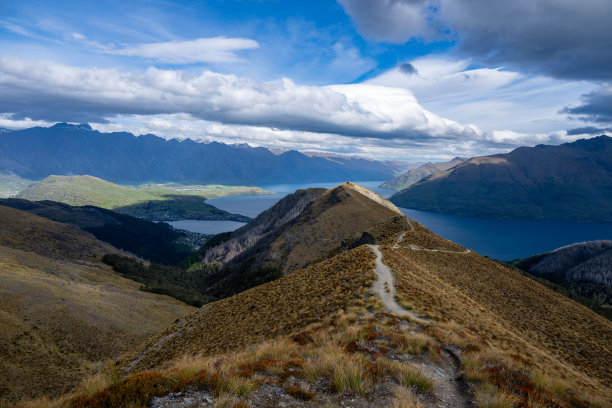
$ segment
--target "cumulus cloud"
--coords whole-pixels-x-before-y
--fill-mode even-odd
[[[14,121],[53,121],[94,122],[107,129],[124,126],[130,118],[139,117],[139,123],[126,126],[141,133],[149,131],[163,135],[186,135],[192,138],[199,131],[203,137],[255,142],[265,146],[287,147],[312,150],[317,148],[368,155],[385,152],[388,157],[413,157],[419,151],[424,157],[478,154],[502,151],[521,144],[550,143],[571,140],[565,133],[524,133],[499,130],[486,132],[477,126],[439,116],[422,106],[408,88],[365,84],[318,86],[302,86],[288,79],[266,82],[207,71],[194,75],[178,70],[150,68],[145,71],[74,67],[52,62],[35,62],[12,57],[0,57],[0,110],[5,118]],[[425,75],[427,65],[414,62],[419,75]]]
[[[563,78],[598,80],[609,80],[612,76],[612,37],[609,31],[609,22],[612,15],[612,3],[608,0],[590,0],[583,2],[572,0],[516,0],[511,2],[484,0],[385,0],[376,2],[364,0],[338,0],[353,18],[359,31],[368,38],[401,43],[413,38],[431,40],[456,40],[456,50],[466,56],[475,58],[484,63],[515,66],[524,71],[535,71]]]
[[[502,129],[509,129],[525,133],[541,133],[584,125],[579,121],[558,113],[572,100],[578,101],[581,95],[595,89],[596,85],[580,81],[565,81],[542,76],[525,75],[518,72],[496,68],[472,68],[470,60],[455,60],[439,57],[423,57],[402,65],[366,82],[373,84],[411,89],[421,105],[441,116],[464,123],[475,123],[486,132]],[[405,64],[413,68],[410,73],[406,73]]]
[[[583,104],[576,107],[566,107],[562,112],[577,116],[583,120],[591,122],[604,123],[612,123],[612,85],[604,85],[598,89],[583,96]]]
[[[27,117],[37,120],[59,120],[104,122],[110,117],[121,114],[155,114],[186,113],[200,119],[225,123],[247,125],[375,138],[450,139],[466,138],[475,139],[482,137],[482,132],[474,126],[465,125],[439,117],[423,108],[409,90],[371,85],[315,86],[301,86],[288,79],[266,82],[206,71],[198,75],[191,75],[182,71],[150,68],[146,72],[74,67],[52,62],[35,62],[12,57],[0,57],[0,112],[13,113],[18,119]]]

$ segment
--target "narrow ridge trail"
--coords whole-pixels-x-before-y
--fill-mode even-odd
[[[425,373],[434,380],[434,392],[436,400],[434,406],[438,408],[471,408],[473,404],[466,390],[466,386],[460,378],[461,365],[457,355],[446,347],[442,347],[442,358],[436,363],[417,363],[418,367]],[[399,316],[408,316],[412,322],[422,325],[428,325],[432,322],[411,311],[404,309],[395,299],[395,279],[391,268],[382,261],[382,253],[378,245],[368,245],[376,255],[376,265],[374,270],[377,276],[376,280],[373,284],[373,290],[389,311]],[[406,232],[399,237],[398,242],[402,240]]]
[[[391,312],[400,316],[408,316],[414,321],[421,324],[428,325],[429,321],[421,317],[416,314],[401,307],[395,299],[396,288],[395,287],[395,280],[391,268],[383,263],[382,258],[382,254],[378,245],[368,245],[376,255],[376,264],[375,271],[377,278],[373,285],[373,290],[383,303]]]
[[[464,251],[454,251],[450,250],[432,249],[422,248],[416,245],[410,244],[406,246],[399,245],[404,238],[407,232],[402,232],[399,236],[391,248],[395,249],[402,248],[406,248],[417,251],[439,252],[456,254],[463,255],[471,253],[471,250],[467,249]],[[413,232],[415,227],[411,224],[410,224]]]

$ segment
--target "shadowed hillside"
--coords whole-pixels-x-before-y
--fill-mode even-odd
[[[78,385],[84,376],[92,372],[100,360],[113,358],[130,349],[193,309],[173,299],[140,291],[137,283],[120,277],[100,261],[104,253],[118,253],[115,249],[73,226],[59,223],[0,205],[0,373],[0,398],[19,398],[60,394]]]
[[[481,218],[575,221],[584,222],[612,222],[612,137],[601,136],[556,146],[539,145],[534,147],[520,147],[509,153],[471,158],[451,169],[435,174],[392,196],[390,200],[400,207]]]
[[[66,204],[50,201],[39,201],[33,202],[22,199],[0,199],[0,205],[17,209],[55,221],[73,225],[91,233],[99,239],[142,258],[167,265],[171,265],[181,261],[194,250],[180,241],[185,240],[186,233],[174,229],[167,224],[148,221],[93,206],[74,207]]]
[[[300,190],[282,200],[269,210],[241,229],[236,231],[229,241],[206,251],[201,268],[210,268],[210,262],[224,261],[223,268],[210,275],[209,279],[211,295],[217,298],[227,297],[258,284],[264,283],[310,265],[326,258],[331,250],[341,245],[344,240],[386,220],[401,214],[392,204],[366,189],[352,183],[346,183],[327,191],[320,189]]]
[[[569,245],[550,252],[512,261],[511,265],[547,282],[551,282],[555,287],[560,287],[559,291],[576,300],[612,319],[612,241],[592,241]]]

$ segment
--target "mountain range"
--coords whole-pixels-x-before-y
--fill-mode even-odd
[[[277,155],[265,148],[245,145],[228,145],[216,142],[202,143],[187,139],[181,141],[176,139],[167,140],[150,134],[139,136],[124,132],[104,133],[94,130],[87,124],[75,125],[59,123],[49,128],[37,127],[0,133],[0,172],[10,172],[27,179],[39,180],[52,175],[90,175],[119,184],[139,184],[153,182],[163,183],[249,185],[257,184],[298,183],[344,180],[382,180],[390,178],[403,169],[395,163],[387,163],[353,157],[309,157],[296,151],[288,151]]]
[[[403,190],[423,179],[431,175],[442,171],[447,170],[469,159],[462,157],[456,157],[447,162],[440,162],[434,163],[430,162],[410,170],[380,185],[381,188],[385,188],[397,190]]]
[[[399,207],[481,218],[572,221],[577,222],[612,222],[612,137],[600,136],[555,146],[545,145],[518,148],[509,153],[476,157],[459,164],[451,169],[434,174],[392,196],[390,200]]]

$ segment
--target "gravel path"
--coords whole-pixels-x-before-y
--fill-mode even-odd
[[[395,280],[391,268],[384,264],[382,260],[382,254],[378,245],[369,245],[376,255],[376,264],[375,271],[377,278],[373,285],[373,289],[375,293],[381,300],[387,309],[399,316],[408,316],[414,321],[421,324],[429,324],[428,320],[425,319],[412,312],[405,309],[400,306],[395,299],[395,295],[396,291],[395,286]]]

